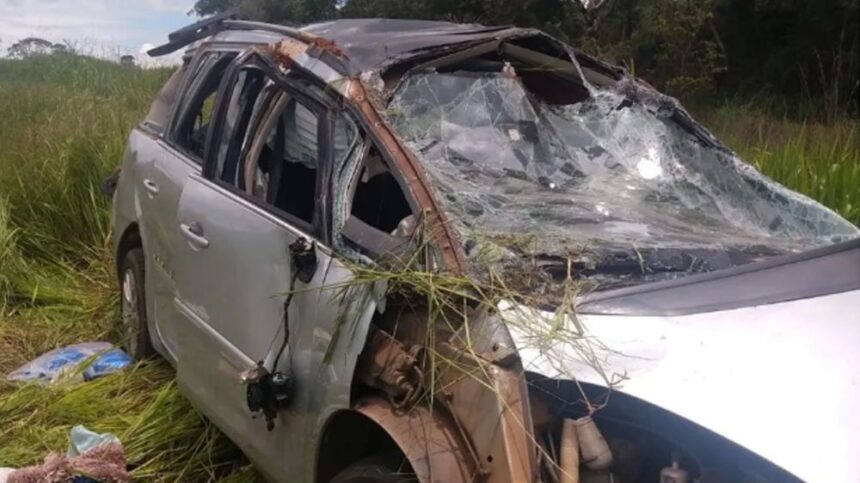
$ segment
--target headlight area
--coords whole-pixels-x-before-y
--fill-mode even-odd
[[[538,444],[541,476],[545,482],[566,483],[654,482],[669,483],[789,483],[802,481],[763,458],[717,434],[670,412],[619,391],[571,380],[552,379],[533,373],[528,373],[529,398],[534,424],[534,434]]]

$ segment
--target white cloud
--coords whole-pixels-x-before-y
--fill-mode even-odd
[[[168,0],[141,0],[135,1],[111,0],[0,0],[0,39],[5,48],[21,38],[32,36],[42,37],[53,42],[70,41],[79,48],[90,54],[113,56],[123,53],[137,53],[144,42],[155,43],[166,41],[167,33],[194,20],[184,15],[191,7],[178,7],[176,2]]]
[[[174,12],[184,14],[186,14],[193,9],[193,3],[189,4],[185,3],[177,4],[178,2],[171,0],[142,0],[141,3],[150,9],[155,11],[166,12]]]

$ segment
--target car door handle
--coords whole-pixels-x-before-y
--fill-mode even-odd
[[[151,196],[156,196],[159,192],[159,188],[157,184],[148,178],[143,180],[144,187]]]
[[[190,246],[195,249],[204,249],[209,247],[209,240],[204,237],[203,229],[198,222],[192,222],[188,224],[180,224],[180,230],[185,238],[186,238]]]

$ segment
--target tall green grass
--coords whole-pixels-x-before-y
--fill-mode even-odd
[[[111,338],[117,311],[116,284],[110,251],[109,202],[98,191],[98,182],[120,162],[128,132],[144,115],[156,91],[171,72],[167,70],[137,70],[82,57],[56,55],[18,61],[0,60],[0,466],[35,464],[49,451],[62,451],[70,428],[77,423],[119,435],[125,445],[136,476],[146,480],[177,481],[250,481],[257,477],[232,444],[192,409],[176,390],[171,369],[160,361],[146,361],[129,371],[86,384],[53,387],[21,386],[6,383],[3,377],[11,369],[52,348],[74,342]],[[771,177],[832,207],[855,223],[860,223],[860,143],[856,119],[827,126],[790,122],[735,105],[701,112],[706,124],[743,156]]]
[[[111,339],[117,312],[117,290],[110,251],[109,200],[98,191],[99,181],[114,169],[122,157],[128,132],[144,115],[154,95],[171,71],[167,70],[136,70],[89,58],[55,55],[18,61],[0,59],[0,465],[17,467],[38,463],[49,451],[64,451],[71,426],[79,424],[120,436],[135,477],[148,481],[255,481],[256,475],[238,451],[218,430],[201,417],[179,393],[173,381],[173,372],[164,361],[144,361],[131,370],[89,383],[44,387],[6,383],[4,374],[48,349],[74,342]]]
[[[722,140],[748,162],[773,179],[826,205],[856,225],[860,225],[860,122],[856,119],[843,119],[830,124],[801,122],[781,117],[776,117],[750,106],[726,105],[718,108],[701,109],[698,117]]]

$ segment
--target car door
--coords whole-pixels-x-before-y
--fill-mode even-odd
[[[164,135],[149,142],[157,145],[147,151],[153,154],[142,163],[138,177],[143,195],[141,197],[144,241],[148,268],[147,281],[156,333],[171,360],[176,360],[176,313],[174,303],[177,250],[184,241],[176,228],[178,206],[181,192],[190,175],[200,173],[203,159],[203,142],[220,80],[235,53],[203,50],[189,63],[183,66],[184,85],[174,103],[174,113]]]
[[[348,407],[353,368],[362,347],[375,306],[367,288],[355,286],[350,298],[341,297],[353,274],[327,247],[326,188],[333,156],[339,156],[327,141],[339,119],[320,91],[301,83],[301,78],[267,69],[259,56],[252,52],[237,59],[223,85],[203,175],[193,175],[181,193],[177,228],[186,239],[177,260],[175,305],[182,321],[179,325],[178,381],[188,398],[242,448],[252,461],[270,478],[277,481],[311,481],[320,429],[332,412]],[[288,309],[289,343],[276,369],[294,374],[294,390],[288,406],[278,414],[273,429],[248,409],[243,376],[260,361],[269,369],[284,337],[285,299],[293,293]],[[317,267],[309,281],[296,280],[288,247],[303,238],[315,247]]]

